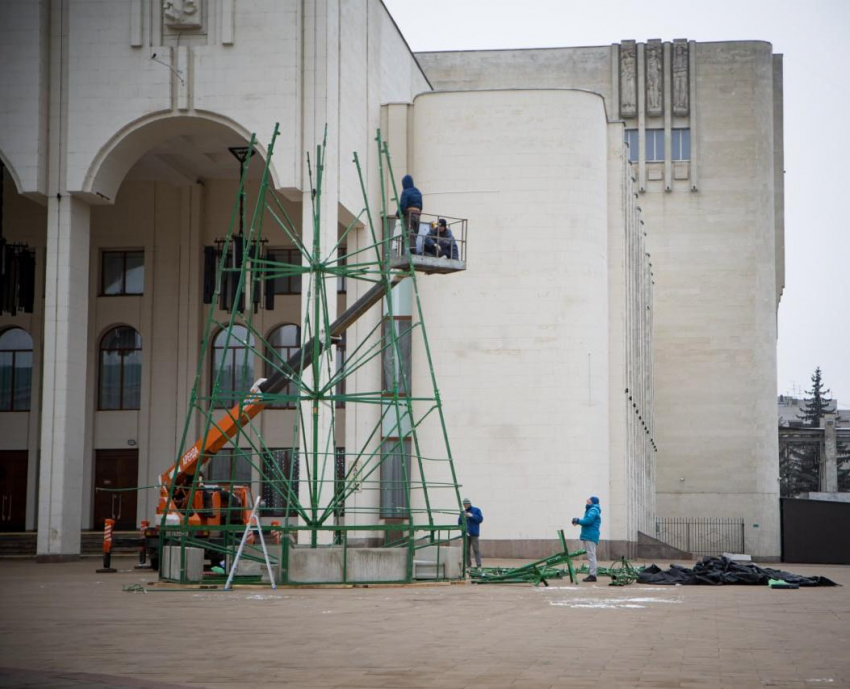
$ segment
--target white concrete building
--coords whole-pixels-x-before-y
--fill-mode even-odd
[[[0,313],[0,364],[17,376],[0,375],[0,465],[9,517],[0,528],[38,530],[38,557],[54,561],[78,554],[81,529],[99,529],[102,518],[120,512],[119,526],[132,527],[154,514],[152,491],[103,498],[95,486],[148,486],[175,459],[201,347],[203,249],[224,233],[236,191],[237,163],[228,150],[257,134],[262,154],[276,122],[280,128],[272,165],[273,184],[291,215],[309,229],[309,186],[304,156],[329,129],[322,236],[335,239],[363,205],[350,153],[359,151],[373,196],[379,186],[373,134],[380,127],[389,143],[396,174],[412,173],[431,212],[470,220],[469,270],[452,278],[426,277],[420,287],[462,490],[484,509],[484,554],[520,555],[544,552],[592,493],[602,498],[604,540],[623,552],[661,516],[740,516],[748,521],[748,551],[771,558],[779,554],[775,368],[776,309],[783,284],[781,61],[766,43],[624,43],[606,47],[413,55],[380,0],[216,0],[148,1],[6,0],[0,6],[0,154],[4,167],[3,236],[35,250],[37,280],[32,312]],[[300,323],[302,298],[293,285],[283,285],[273,308],[259,312],[264,332]],[[291,409],[265,411],[262,428],[269,446],[284,447]],[[338,410],[339,446],[358,446],[368,423]],[[372,389],[378,367],[365,367],[348,381]],[[428,372],[414,350],[413,388]],[[357,298],[361,287],[338,294],[337,311]],[[354,233],[349,249],[366,240],[365,228]]]
[[[416,56],[435,89],[491,90],[581,88],[603,95],[609,120],[623,120],[647,231],[647,242],[655,284],[653,348],[657,515],[684,517],[743,517],[747,551],[764,558],[779,555],[778,469],[775,401],[777,309],[784,285],[784,236],[782,60],[766,42],[701,43],[651,40],[643,44],[630,41],[602,47],[433,53]]]

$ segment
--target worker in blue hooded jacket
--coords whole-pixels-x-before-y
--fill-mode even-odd
[[[470,500],[467,498],[462,501],[464,512],[458,519],[458,524],[462,525],[464,517],[466,520],[467,534],[467,560],[468,566],[471,566],[472,557],[474,556],[477,568],[481,568],[481,559],[479,547],[480,525],[483,521],[483,514],[479,508],[473,506]]]
[[[409,242],[410,246],[415,246],[415,242],[419,232],[420,218],[423,206],[422,194],[414,184],[412,176],[408,174],[402,178],[402,184],[403,190],[399,201],[400,211],[409,234]]]
[[[586,582],[597,582],[597,560],[596,553],[597,545],[600,539],[601,517],[601,509],[598,497],[592,496],[586,500],[585,514],[582,518],[572,518],[572,525],[581,525],[580,539],[582,543],[582,547],[586,550],[589,562],[589,575],[582,580]]]

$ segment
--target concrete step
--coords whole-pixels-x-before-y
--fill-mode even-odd
[[[36,553],[37,536],[36,532],[12,532],[8,533],[0,533],[0,558],[19,557],[35,557]],[[118,531],[113,533],[113,553],[129,554],[138,552],[139,533],[135,531]],[[90,556],[96,556],[102,553],[103,531],[82,531],[81,536],[81,555]]]

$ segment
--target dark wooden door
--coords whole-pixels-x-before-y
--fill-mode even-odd
[[[102,529],[106,518],[116,519],[115,529],[134,530],[138,528],[136,522],[137,494],[135,490],[120,490],[113,492],[117,489],[136,488],[138,484],[138,449],[124,449],[120,450],[97,450],[95,460],[94,529]],[[100,488],[109,490],[96,490]]]
[[[25,526],[27,479],[28,451],[0,451],[0,531],[7,532],[23,531]]]

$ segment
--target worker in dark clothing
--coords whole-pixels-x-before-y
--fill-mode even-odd
[[[446,219],[440,218],[436,227],[431,229],[424,243],[424,254],[439,257],[444,257],[456,260],[458,259],[458,249],[456,241],[451,231],[448,227]]]
[[[471,502],[468,498],[463,500],[464,513],[458,519],[458,524],[461,525],[464,517],[466,518],[467,530],[467,563],[470,567],[473,554],[474,554],[476,565],[479,569],[481,566],[481,560],[479,548],[480,525],[483,521],[483,515],[480,509],[472,506]]]
[[[420,217],[423,206],[422,194],[414,184],[414,181],[411,175],[405,175],[402,180],[403,191],[399,203],[401,214],[408,232],[408,242],[411,247],[415,246],[416,238],[419,232]]]

